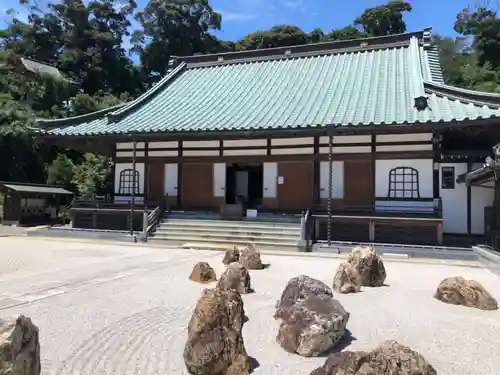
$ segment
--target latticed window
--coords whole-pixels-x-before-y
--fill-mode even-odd
[[[130,194],[139,195],[139,173],[137,170],[129,169],[125,169],[120,172],[119,183],[119,189],[118,193],[121,194],[132,195]]]
[[[415,168],[409,167],[397,167],[390,170],[389,175],[389,185],[388,198],[420,198],[419,189],[419,179],[418,172]]]

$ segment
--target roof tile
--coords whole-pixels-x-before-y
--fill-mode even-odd
[[[443,84],[436,53],[425,47],[413,33],[407,39],[405,44],[386,46],[382,45],[345,52],[332,51],[311,56],[293,56],[280,58],[192,65],[184,64],[175,69],[152,90],[136,100],[127,104],[110,115],[105,114],[74,122],[70,119],[53,123],[57,127],[49,132],[56,135],[76,135],[109,134],[137,132],[170,132],[217,131],[324,127],[330,125],[341,126],[358,125],[405,124],[482,118],[499,115],[500,99],[497,105],[482,105],[459,96],[450,98],[435,89],[432,83]],[[420,112],[414,107],[414,98],[422,95],[428,95],[429,109]],[[456,90],[446,86],[447,92]]]

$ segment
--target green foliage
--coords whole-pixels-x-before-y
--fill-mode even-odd
[[[59,154],[53,162],[48,166],[47,171],[47,184],[52,185],[64,186],[66,188],[70,190],[74,190],[73,180],[74,176],[75,164],[67,155],[63,154]]]
[[[249,34],[240,39],[236,44],[237,50],[250,50],[280,47],[304,44],[311,42],[313,38],[319,40],[319,30],[316,28],[313,35],[306,33],[297,26],[289,25],[277,25],[268,30],[259,30]]]
[[[170,56],[177,55],[182,56],[214,51],[214,38],[208,31],[220,29],[221,21],[221,15],[213,10],[208,0],[192,0],[181,2],[177,0],[149,0],[144,9],[136,14],[135,19],[140,23],[142,30],[136,30],[132,38],[133,50],[140,55],[142,65],[147,74],[162,75],[166,73]]]
[[[77,187],[78,195],[83,198],[90,198],[95,195],[104,195],[111,192],[111,168],[112,164],[110,159],[106,157],[88,153],[84,157],[84,161],[80,164],[75,166],[72,183]]]
[[[393,0],[385,4],[366,9],[360,16],[355,19],[355,25],[362,27],[362,29],[367,35],[374,36],[380,36],[403,33],[406,32],[406,25],[403,18],[403,13],[412,11],[412,5],[408,2],[397,0]]]

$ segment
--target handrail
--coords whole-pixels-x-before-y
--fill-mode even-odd
[[[304,250],[308,253],[311,249],[312,244],[313,240],[314,221],[315,219],[312,213],[311,209],[307,209],[302,213],[301,226],[301,242],[304,246]]]
[[[161,215],[163,211],[162,206],[157,206],[154,210],[149,213],[147,219],[147,233],[150,233],[158,224],[161,219]]]

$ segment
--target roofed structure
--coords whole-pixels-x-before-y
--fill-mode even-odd
[[[153,88],[135,100],[118,107],[83,116],[58,120],[39,120],[38,124],[47,129],[47,136],[82,136],[136,133],[179,133],[245,131],[283,129],[317,129],[329,126],[346,127],[447,123],[451,124],[466,120],[472,121],[500,117],[500,95],[464,90],[444,84],[437,51],[431,44],[431,29],[423,31],[380,37],[259,50],[175,58],[171,63],[170,72]],[[424,108],[418,108],[418,99],[423,99]]]

